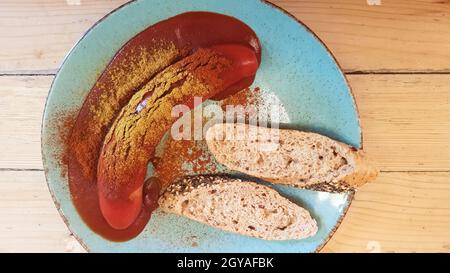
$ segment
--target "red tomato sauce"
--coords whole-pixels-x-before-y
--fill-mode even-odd
[[[109,73],[133,55],[133,49],[142,46],[150,50],[155,49],[161,44],[154,42],[160,40],[171,41],[177,48],[194,50],[198,48],[214,46],[220,44],[241,44],[253,49],[259,63],[261,59],[261,48],[256,34],[246,25],[237,19],[220,14],[205,12],[189,12],[167,19],[147,28],[125,44],[100,76],[96,84],[88,94],[75,122],[74,129],[81,129],[85,126],[93,126],[89,122],[89,110],[102,94],[103,90],[95,87],[99,85],[110,86],[112,80]],[[128,228],[124,230],[116,230],[108,225],[100,210],[96,177],[86,177],[81,170],[81,166],[72,155],[68,153],[68,168],[69,186],[73,202],[79,214],[83,220],[94,232],[111,241],[126,241],[135,237],[143,230],[150,219],[152,211],[156,208],[155,202],[160,191],[157,182],[145,187],[143,207],[136,221]],[[221,99],[228,96],[231,91],[247,87],[253,82],[254,76],[243,80],[228,90],[216,96],[215,99]],[[118,103],[123,107],[128,101],[124,99]],[[102,143],[94,149],[99,153]],[[130,90],[130,95],[136,90]]]

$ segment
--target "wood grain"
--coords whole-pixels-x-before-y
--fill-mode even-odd
[[[71,234],[59,215],[52,200],[45,181],[44,173],[41,171],[4,171],[0,173],[0,190],[1,194],[0,203],[0,252],[84,252],[81,246]]]
[[[365,0],[319,0],[315,1],[299,0],[273,0],[272,2],[286,9],[311,28],[327,45],[347,72],[363,71],[378,72],[450,72],[450,11],[450,2],[435,0],[399,0],[393,1],[381,0],[381,6],[369,6]],[[65,55],[86,30],[104,15],[127,1],[123,0],[100,1],[90,0],[20,0],[2,0],[0,4],[0,73],[14,74],[27,73],[54,73]]]
[[[354,92],[361,115],[365,149],[379,164],[380,168],[385,171],[450,171],[450,94],[449,90],[450,82],[450,75],[350,75],[349,79]],[[7,76],[0,78],[0,137],[0,168],[33,169],[42,169],[40,149],[40,123],[47,93],[52,80],[52,76],[26,77]]]
[[[450,252],[450,173],[425,173],[419,172],[417,173],[382,173],[374,183],[365,185],[356,195],[355,199],[346,217],[341,226],[323,251],[328,252]]]

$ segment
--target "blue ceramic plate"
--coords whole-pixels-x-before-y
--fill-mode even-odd
[[[69,228],[86,249],[93,252],[311,252],[318,251],[329,239],[342,220],[353,198],[352,194],[335,194],[314,192],[283,186],[275,186],[280,193],[310,210],[319,225],[319,231],[314,237],[303,240],[281,241],[266,241],[225,232],[176,216],[157,211],[143,232],[133,240],[120,243],[110,242],[95,234],[83,223],[72,204],[68,188],[67,176],[62,175],[64,167],[58,161],[62,148],[53,140],[59,126],[52,121],[62,113],[79,110],[86,96],[98,77],[118,50],[131,38],[149,26],[159,21],[187,11],[211,11],[236,17],[250,26],[259,37],[263,48],[262,62],[254,85],[262,88],[267,101],[277,100],[283,107],[286,121],[291,127],[304,128],[319,132],[357,147],[361,146],[361,132],[356,106],[346,79],[330,52],[308,28],[284,11],[268,3],[257,0],[226,0],[198,0],[194,1],[178,0],[142,0],[128,3],[107,16],[90,29],[69,53],[55,78],[48,97],[43,119],[42,138],[42,152],[48,185],[56,205]]]

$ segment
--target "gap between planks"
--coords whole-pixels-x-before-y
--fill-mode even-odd
[[[383,171],[383,170],[379,172],[382,173],[450,173],[450,170],[434,170],[430,171],[412,170],[392,171]],[[0,168],[0,172],[8,172],[12,171],[17,172],[42,172],[45,170],[43,169],[36,169],[16,168]]]
[[[450,70],[436,71],[406,71],[384,70],[368,70],[366,71],[344,71],[344,75],[450,75]],[[36,71],[18,72],[12,71],[14,72],[4,72],[0,73],[0,77],[19,77],[24,76],[22,77],[39,76],[56,76],[57,72],[51,72],[43,71],[45,72]]]

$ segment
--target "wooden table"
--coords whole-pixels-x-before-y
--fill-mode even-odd
[[[274,1],[292,13],[314,30],[333,52],[345,71],[355,94],[360,111],[366,150],[379,162],[382,172],[376,181],[360,189],[345,219],[335,235],[322,251],[327,252],[423,252],[450,252],[450,2],[434,0],[381,0],[381,5],[368,5],[365,0],[318,0],[312,1],[294,0]],[[46,186],[40,152],[40,129],[45,100],[52,80],[64,56],[85,31],[95,22],[110,11],[127,1],[123,0],[1,0],[0,5],[0,252],[20,251],[75,252],[84,251],[72,236],[59,216]]]

